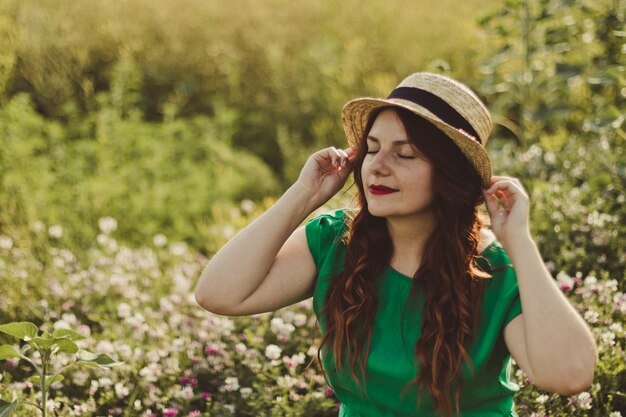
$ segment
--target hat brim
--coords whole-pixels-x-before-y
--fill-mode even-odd
[[[379,108],[392,106],[406,109],[424,118],[448,136],[468,159],[480,175],[483,188],[489,188],[491,184],[491,176],[492,172],[490,160],[484,147],[468,134],[450,125],[443,121],[427,109],[412,102],[400,99],[359,98],[350,101],[345,104],[342,110],[342,120],[344,129],[349,145],[356,150],[363,135],[365,127],[372,111]]]

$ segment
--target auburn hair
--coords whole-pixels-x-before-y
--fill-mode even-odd
[[[468,351],[479,325],[484,286],[491,275],[477,267],[480,230],[485,225],[477,206],[482,202],[481,181],[479,175],[454,143],[431,123],[409,111],[398,107],[383,107],[376,110],[369,117],[354,163],[354,181],[358,188],[359,210],[346,212],[346,226],[340,240],[347,246],[343,272],[331,280],[325,298],[322,313],[326,328],[316,357],[328,383],[320,355],[323,345],[329,344],[333,353],[335,367],[339,371],[349,359],[352,378],[361,389],[362,382],[355,372],[358,361],[360,376],[364,377],[371,344],[372,330],[378,307],[375,281],[390,263],[393,253],[393,246],[385,218],[372,216],[369,212],[360,170],[367,151],[366,138],[378,114],[386,108],[396,111],[405,129],[408,138],[433,165],[433,210],[436,222],[435,229],[426,242],[421,264],[415,274],[411,290],[407,300],[417,305],[417,293],[422,292],[424,298],[421,335],[414,348],[414,360],[419,362],[415,378],[408,383],[400,395],[404,396],[411,386],[418,384],[418,407],[424,388],[428,390],[434,401],[436,413],[448,417],[452,415],[451,388],[455,383],[454,403],[456,412],[460,416],[461,368],[464,359],[474,373]]]

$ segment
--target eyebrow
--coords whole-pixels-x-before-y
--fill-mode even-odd
[[[412,144],[407,140],[396,140],[391,143],[394,145]],[[367,140],[370,140],[375,142],[380,143],[380,140],[377,138],[371,135],[367,135]]]

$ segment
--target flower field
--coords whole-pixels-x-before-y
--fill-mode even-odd
[[[180,242],[169,242],[165,235],[156,235],[150,246],[132,250],[115,240],[117,221],[111,217],[99,220],[100,232],[84,263],[61,245],[63,229],[61,225],[39,225],[34,233],[49,243],[47,256],[16,247],[11,237],[4,235],[0,238],[0,272],[5,279],[3,303],[0,312],[3,321],[30,320],[49,329],[70,328],[88,337],[77,342],[81,349],[107,354],[124,364],[106,370],[75,366],[67,369],[64,381],[52,383],[47,409],[57,416],[327,416],[336,415],[338,402],[326,384],[314,358],[320,338],[310,300],[275,312],[248,317],[223,317],[204,311],[195,302],[193,286],[206,260]],[[615,376],[623,378],[625,333],[622,324],[626,309],[626,295],[618,290],[617,281],[589,276],[571,276],[559,271],[555,276],[559,285],[593,330],[600,351],[600,364],[591,390],[569,397],[537,391],[519,368],[514,367],[515,377],[521,390],[515,400],[521,416],[580,416],[589,415],[620,416],[618,411],[605,408],[609,396],[616,398],[626,395]],[[0,396],[7,402],[17,397],[37,403],[37,386],[26,379],[33,367],[21,360],[5,360],[1,367]],[[69,364],[73,355],[59,354],[54,366],[57,370]],[[17,416],[34,415],[27,405],[17,410]]]

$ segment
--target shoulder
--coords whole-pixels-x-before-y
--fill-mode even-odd
[[[496,238],[493,232],[489,229],[483,228],[481,232],[478,250],[479,255],[478,262],[482,269],[488,272],[494,272],[497,270],[513,269],[510,258],[501,244]]]
[[[306,226],[307,229],[325,229],[325,230],[338,232],[344,229],[348,225],[350,221],[358,212],[358,210],[349,208],[340,208],[335,210],[318,213],[314,213],[313,217],[307,221]]]
[[[345,248],[343,236],[346,236],[349,225],[350,218],[358,212],[347,208],[342,208],[326,212],[316,214],[306,223],[305,228],[306,237],[309,248],[319,272],[325,270],[325,262],[328,260],[333,261],[335,255]]]

